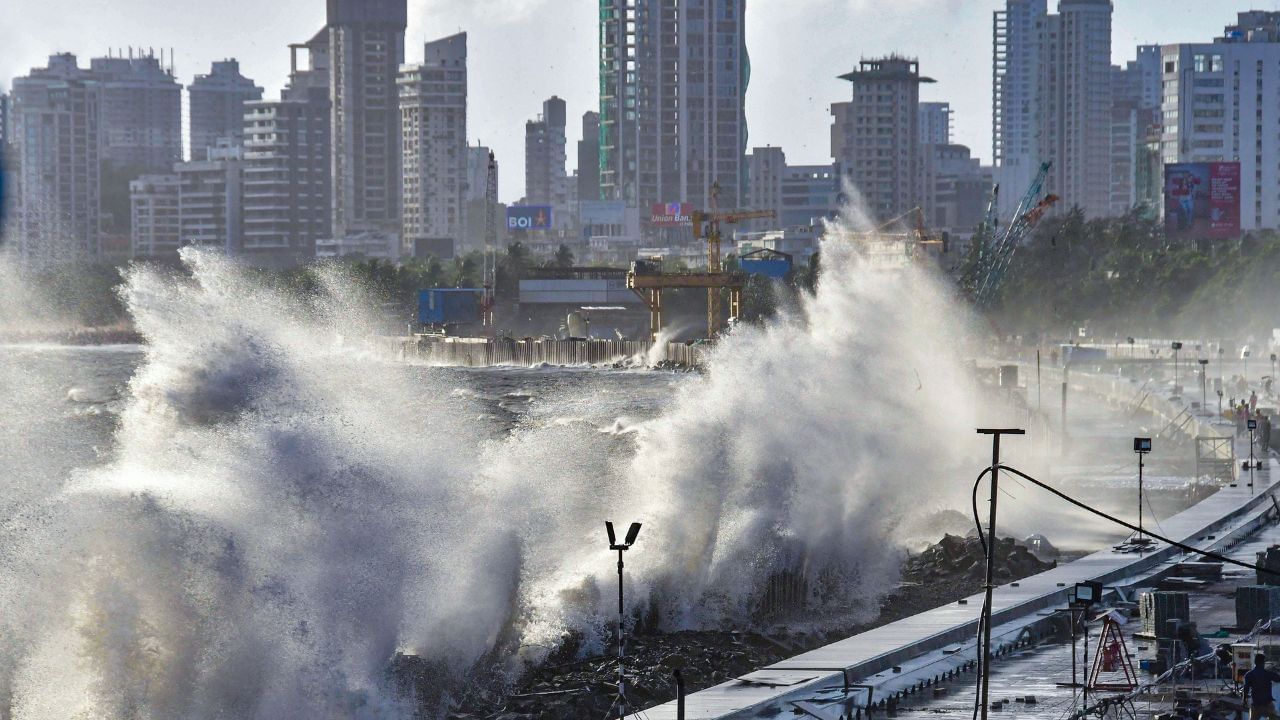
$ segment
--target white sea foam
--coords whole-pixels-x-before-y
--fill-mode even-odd
[[[972,443],[976,401],[955,349],[962,322],[943,286],[926,271],[866,272],[855,244],[837,227],[822,251],[825,273],[815,296],[764,328],[739,326],[715,349],[706,375],[681,382],[667,411],[644,423],[529,422],[491,440],[481,401],[418,369],[374,361],[354,340],[372,320],[361,309],[375,306],[337,270],[325,274],[320,302],[273,291],[217,256],[186,250],[190,280],[135,269],[124,293],[147,346],[145,360],[130,386],[110,464],[72,477],[61,493],[4,524],[0,560],[0,696],[10,694],[14,717],[207,718],[410,717],[410,709],[387,680],[388,661],[397,650],[426,657],[448,682],[477,667],[517,667],[576,631],[595,647],[612,609],[613,565],[601,550],[604,519],[646,525],[628,560],[632,608],[653,607],[666,628],[715,628],[747,624],[764,583],[780,569],[802,569],[808,578],[813,622],[868,619],[895,582],[900,549],[888,539],[901,519],[945,506],[945,481],[957,462],[945,449]]]

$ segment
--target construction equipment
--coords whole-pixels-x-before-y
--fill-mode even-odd
[[[722,246],[721,223],[732,224],[751,219],[776,219],[776,212],[772,210],[742,210],[723,213],[719,212],[718,204],[720,189],[719,183],[715,182],[711,189],[711,207],[709,212],[694,212],[691,217],[695,239],[705,239],[707,243],[708,275],[715,275],[722,272],[721,252]],[[714,337],[719,330],[721,310],[720,287],[707,287],[708,305],[708,337]]]
[[[976,305],[982,307],[990,304],[1003,281],[1013,256],[1019,246],[1052,206],[1061,199],[1052,193],[1040,197],[1052,163],[1044,161],[1032,183],[1016,208],[1012,219],[1003,232],[999,231],[996,207],[998,188],[993,194],[982,233],[985,241],[978,251],[978,258],[962,279],[961,285]]]
[[[497,260],[496,250],[497,240],[497,166],[494,153],[490,152],[488,157],[485,206],[486,217],[485,222],[485,247],[483,259],[483,295],[481,304],[482,324],[488,337],[496,338],[496,329],[494,313]]]

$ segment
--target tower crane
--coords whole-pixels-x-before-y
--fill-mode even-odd
[[[718,207],[720,186],[717,181],[711,187],[711,207],[709,212],[696,211],[692,215],[694,238],[707,241],[708,273],[722,273],[721,251],[722,247],[721,223],[732,224],[751,219],[776,219],[776,212],[772,210],[742,210],[720,213]],[[721,307],[720,288],[710,286],[707,290],[708,304],[708,337],[714,337],[720,326]]]
[[[1016,208],[1013,217],[1003,232],[999,232],[997,213],[995,206],[998,195],[994,192],[984,225],[989,244],[984,248],[980,248],[978,260],[962,280],[962,285],[975,304],[982,308],[993,301],[997,291],[1002,284],[1012,258],[1018,247],[1053,205],[1060,201],[1059,197],[1051,193],[1042,196],[1043,187],[1053,163],[1047,161],[1041,164],[1038,173]]]

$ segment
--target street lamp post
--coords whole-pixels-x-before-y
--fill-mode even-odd
[[[1138,455],[1139,461],[1138,488],[1138,526],[1137,537],[1133,543],[1139,547],[1139,553],[1151,542],[1145,536],[1143,528],[1143,506],[1144,502],[1143,483],[1144,455],[1152,451],[1152,439],[1135,437],[1133,442],[1134,452]]]
[[[1183,348],[1183,343],[1178,341],[1174,341],[1171,346],[1174,354],[1175,365],[1174,392],[1175,395],[1181,395],[1181,389],[1179,385],[1179,351]]]
[[[1207,385],[1206,380],[1207,373],[1208,359],[1204,358],[1200,358],[1198,362],[1200,366],[1200,377],[1202,388],[1202,407],[1203,411],[1206,415],[1209,414],[1207,406]]]
[[[610,550],[618,553],[617,569],[619,582],[618,587],[618,676],[617,685],[618,695],[614,702],[619,711],[618,719],[626,718],[628,711],[628,701],[625,691],[625,636],[624,617],[625,613],[623,589],[624,554],[634,543],[641,528],[641,523],[632,523],[623,542],[619,543],[616,538],[613,523],[606,521],[606,527]]]

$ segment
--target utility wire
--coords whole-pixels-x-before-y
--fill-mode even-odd
[[[1136,525],[1098,509],[1063,492],[1013,467],[1001,464],[997,469],[1012,473],[1038,486],[1065,501],[1077,507],[1135,532],[1139,530]],[[1234,559],[1214,552],[1201,549],[1147,530],[1143,529],[1144,534],[1179,549],[1224,563],[1267,574],[1280,576],[1280,572],[1262,568],[1254,564]],[[976,478],[973,493],[973,510],[979,537],[985,552],[989,549],[978,517],[977,508],[977,490],[982,478],[991,472],[993,468],[987,467]]]
[[[1091,506],[1013,467],[1001,464],[994,467],[987,467],[976,477],[972,493],[972,508],[975,525],[984,554],[990,557],[994,543],[989,544],[983,530],[978,510],[978,490],[983,478],[995,470],[1004,470],[1022,478],[1077,507],[1135,532],[1140,531],[1137,526]],[[1141,531],[1146,535],[1176,548],[1221,562],[1272,575],[1280,575],[1279,573],[1242,561],[1209,551],[1200,549],[1164,536],[1161,527],[1161,533],[1157,534],[1146,530]],[[982,638],[982,626],[990,609],[985,599],[978,625],[978,637]],[[975,720],[979,714],[981,693],[976,692],[973,716]],[[978,675],[978,686],[979,690],[983,681],[982,674],[989,674],[989,668],[983,667]]]

